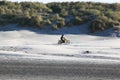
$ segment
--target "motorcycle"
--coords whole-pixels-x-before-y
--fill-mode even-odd
[[[65,39],[65,42],[61,41],[63,40],[58,40],[58,44],[70,44],[70,40]]]

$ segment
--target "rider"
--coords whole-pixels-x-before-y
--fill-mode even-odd
[[[61,38],[62,43],[65,43],[65,39],[66,40],[63,34],[62,33],[60,40]]]

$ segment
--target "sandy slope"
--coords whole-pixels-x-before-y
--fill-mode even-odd
[[[85,58],[96,59],[103,59],[108,60],[106,59],[113,60],[111,59],[120,61],[119,60],[120,56],[119,51],[120,53],[120,44],[118,44],[120,41],[120,39],[119,38],[105,37],[101,37],[86,35],[82,34],[84,35],[75,34],[77,35],[70,34],[66,34],[65,37],[70,40],[70,44],[65,45],[67,44],[58,45],[57,43],[58,39],[59,41],[60,35],[50,34],[39,34],[39,33],[27,30],[17,30],[13,31],[1,31],[0,34],[1,43],[0,44],[0,52],[8,53],[9,52],[14,52],[14,54],[23,54],[25,53],[35,55],[39,55],[37,54],[44,56],[43,58],[45,58],[45,55],[48,59],[52,59],[46,56],[51,56],[57,59],[62,59],[59,57],[64,57],[65,60],[68,56],[71,59]],[[91,53],[85,53],[85,51],[89,51]],[[18,52],[20,53],[17,53]]]

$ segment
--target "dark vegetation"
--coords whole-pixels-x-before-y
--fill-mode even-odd
[[[80,25],[90,21],[91,22],[90,27],[90,32],[102,31],[109,28],[120,25],[120,4],[118,3],[111,4],[103,3],[84,2],[71,2],[55,3],[51,3],[45,4],[37,2],[22,2],[18,3],[16,2],[0,1],[0,25],[4,25],[13,23],[17,24],[16,23],[23,26],[36,27],[42,29],[43,29],[46,27],[51,27],[49,28],[53,30],[57,30],[60,28],[68,27],[76,25]]]

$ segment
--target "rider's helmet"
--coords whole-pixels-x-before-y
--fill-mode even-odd
[[[62,38],[64,35],[65,34],[62,34]]]

